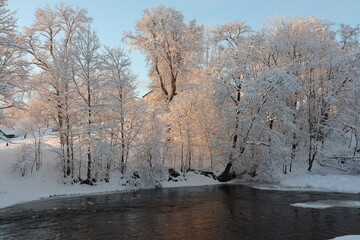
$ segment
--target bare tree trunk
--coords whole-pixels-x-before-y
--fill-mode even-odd
[[[71,154],[71,164],[72,162],[71,167],[72,179],[74,179],[74,175],[75,171],[74,166],[74,140],[73,131],[71,131],[71,139],[70,137],[71,141],[70,139],[71,143],[70,141],[71,147],[70,146]]]
[[[69,176],[71,175],[71,158],[70,141],[70,123],[69,118],[67,115],[66,122],[66,154],[67,161],[66,170],[66,175]]]
[[[125,133],[124,135],[125,128],[124,130],[125,121],[123,105],[123,87],[120,87],[119,91],[120,105],[120,128],[121,146],[121,171],[122,175],[124,173],[126,169],[125,162]]]
[[[269,156],[268,155],[269,166],[271,169],[269,170],[273,171],[273,167],[272,162],[273,158],[272,153],[271,141],[272,143],[271,133],[273,129],[274,121],[272,118],[269,123],[269,127],[270,131],[269,132],[269,146],[268,150]],[[286,163],[285,161],[285,165],[286,167]]]
[[[308,93],[308,116],[309,136],[309,142],[308,169],[306,170],[311,171],[313,164],[317,151],[315,144],[317,132],[318,132],[318,127],[315,114],[316,113],[315,98],[315,91],[311,88]]]
[[[192,152],[190,148],[188,146],[187,155],[188,165],[188,169],[186,170],[190,171],[192,166]]]
[[[308,165],[308,169],[306,170],[311,171],[315,157],[317,153],[317,146],[315,142],[314,144],[314,139],[311,135],[310,138],[309,148]]]
[[[80,180],[82,175],[81,174],[82,160],[82,157],[81,146],[79,149],[79,156],[80,154],[79,159],[79,166],[78,173],[78,177]]]
[[[182,171],[184,176],[185,176],[185,172],[187,171],[185,171],[184,160],[184,145],[182,141],[181,144],[181,171]]]
[[[293,133],[292,139],[291,154],[289,170],[290,173],[292,170],[292,165],[295,160],[297,148],[298,146],[297,134],[295,133]],[[294,127],[295,126],[297,126],[297,112],[296,114],[297,108],[298,93],[296,91],[295,95],[295,99],[292,104],[292,109],[294,112],[294,114],[292,114],[293,120]]]
[[[235,178],[236,176],[236,174],[235,173],[231,173],[231,169],[233,164],[231,163],[233,162],[229,162],[226,166],[225,169],[222,173],[222,174],[217,177],[217,180],[221,182],[227,182]]]
[[[210,166],[211,170],[214,170],[213,154],[213,150],[210,142],[208,140],[208,147],[210,159]]]

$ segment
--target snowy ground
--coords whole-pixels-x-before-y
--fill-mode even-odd
[[[326,175],[307,173],[307,174],[288,176],[284,177],[278,184],[252,184],[254,183],[245,184],[255,188],[265,190],[292,191],[307,191],[328,192],[351,193],[360,193],[360,176],[349,175],[341,174],[332,174]]]
[[[358,240],[360,239],[360,235],[349,235],[347,236],[343,236],[334,238],[333,240]]]
[[[292,191],[313,191],[328,192],[349,193],[353,193],[355,194],[360,193],[360,176],[344,175],[319,175],[310,173],[302,175],[290,176],[282,180],[277,184],[259,184],[255,183],[244,184],[254,188],[264,190]]]
[[[281,180],[280,185],[289,188],[300,188],[308,190],[309,189],[319,191],[339,192],[346,193],[360,193],[360,176],[340,174],[333,174],[329,175],[315,174],[308,173],[308,174],[286,177]]]
[[[245,184],[258,189],[267,190],[290,191],[313,191],[330,192],[347,193],[351,193],[355,194],[360,193],[360,175],[352,175],[336,170],[327,168],[323,168],[316,166],[312,172],[308,172],[305,167],[298,171],[281,176],[279,183],[275,184],[255,184],[253,183]]]
[[[123,185],[122,179],[115,179],[109,183],[98,183],[94,186],[75,184],[64,184],[58,181],[56,166],[55,154],[52,150],[57,144],[55,136],[48,135],[44,139],[43,165],[41,170],[30,177],[22,177],[18,174],[14,174],[13,167],[16,157],[16,147],[23,143],[31,143],[31,139],[26,139],[20,138],[12,140],[12,143],[7,146],[5,142],[0,141],[0,208],[23,202],[56,196],[84,194],[102,193],[120,191],[126,191],[130,189]],[[219,184],[219,182],[207,177],[189,172],[186,176],[187,181],[171,182],[163,182],[163,187],[176,187],[195,186]]]

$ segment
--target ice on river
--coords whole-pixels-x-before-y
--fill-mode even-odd
[[[340,200],[317,200],[319,201],[310,202],[298,203],[290,204],[290,205],[295,207],[310,208],[323,209],[335,207],[355,208],[360,208],[360,201],[356,201]]]

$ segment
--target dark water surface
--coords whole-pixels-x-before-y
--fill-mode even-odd
[[[258,190],[239,185],[221,185],[215,186],[153,190],[145,190],[136,192],[51,199],[38,201],[17,205],[0,210],[0,239],[152,239],[184,239],[188,240],[209,239],[254,239],[258,240],[283,239],[328,239],[343,235],[360,234],[360,209],[351,208],[310,209],[291,207],[291,203],[330,199],[341,200],[360,200],[360,196],[355,194],[341,194],[310,192],[283,192]]]

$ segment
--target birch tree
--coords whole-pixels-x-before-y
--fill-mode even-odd
[[[78,8],[73,8],[60,3],[53,8],[49,7],[41,8],[37,9],[35,13],[35,22],[29,27],[25,28],[24,36],[22,42],[27,48],[26,52],[32,56],[32,64],[38,67],[40,71],[37,85],[39,94],[43,95],[43,99],[52,103],[53,110],[51,113],[56,124],[55,128],[59,134],[61,148],[60,155],[63,168],[63,173],[64,177],[74,176],[73,167],[72,119],[73,120],[71,105],[71,97],[73,93],[72,80],[72,68],[73,64],[72,51],[73,41],[79,33],[83,31],[87,25],[92,20],[87,15],[86,10]]]
[[[100,79],[100,55],[98,52],[100,45],[99,40],[95,32],[92,32],[90,28],[89,28],[80,33],[74,43],[74,58],[73,79],[76,89],[80,99],[80,110],[83,114],[79,117],[85,116],[85,121],[80,121],[79,127],[84,129],[80,133],[80,139],[84,139],[86,148],[87,164],[87,180],[91,182],[92,176],[92,170],[93,166],[92,151],[91,147],[93,143],[93,133],[96,129],[93,125],[94,121],[93,116],[97,114],[96,110],[98,97],[100,91],[99,87],[101,86]]]
[[[119,167],[122,174],[125,172],[131,149],[134,147],[142,129],[142,122],[141,115],[144,109],[136,101],[136,86],[135,84],[136,76],[131,72],[130,67],[131,63],[129,58],[121,48],[117,48],[105,47],[101,56],[102,64],[102,71],[104,82],[104,88],[102,94],[102,98],[104,113],[109,133],[108,138],[111,148],[116,149],[116,159],[119,159],[119,162],[115,163]]]
[[[192,63],[191,61],[197,53],[197,48],[201,46],[202,42],[201,28],[193,21],[184,24],[184,17],[180,12],[172,8],[167,8],[163,6],[159,6],[152,9],[146,9],[141,19],[137,22],[134,33],[130,32],[125,33],[124,40],[127,40],[132,47],[139,50],[146,55],[146,60],[150,67],[149,74],[152,80],[151,88],[160,90],[162,98],[167,102],[171,102],[178,93],[180,84],[186,80],[186,75]]]
[[[27,63],[24,58],[24,54],[23,49],[19,48],[17,42],[19,37],[19,33],[16,28],[16,13],[7,8],[7,0],[1,0],[0,3],[0,110],[22,105],[21,97],[21,93],[26,91],[28,72],[29,69]]]

